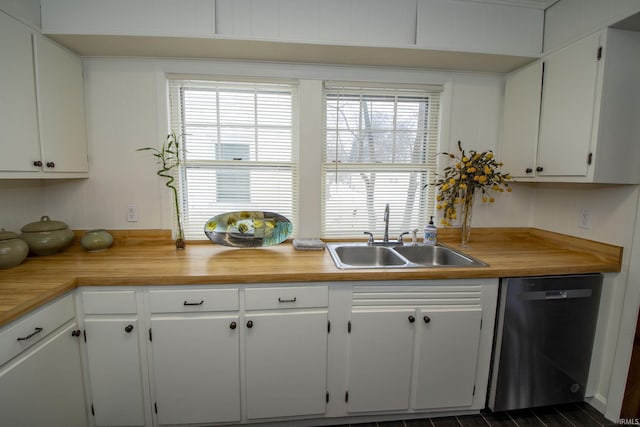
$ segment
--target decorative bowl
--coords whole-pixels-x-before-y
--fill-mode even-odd
[[[80,241],[82,247],[89,252],[95,252],[105,250],[111,246],[113,242],[113,236],[104,229],[96,229],[87,231]]]
[[[213,243],[236,247],[258,247],[275,245],[284,242],[292,233],[292,223],[284,216],[273,212],[253,211],[235,211],[217,215],[209,219],[205,225],[204,232]]]

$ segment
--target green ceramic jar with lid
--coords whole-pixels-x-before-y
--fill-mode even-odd
[[[35,255],[49,255],[57,253],[67,248],[72,242],[74,235],[73,231],[68,228],[67,224],[61,221],[52,220],[47,216],[42,216],[41,220],[27,224],[21,228],[22,233],[20,237],[27,242],[31,253]]]
[[[1,228],[0,231],[0,269],[4,269],[14,267],[22,263],[27,256],[29,251],[29,248],[26,242],[19,238],[17,234]]]

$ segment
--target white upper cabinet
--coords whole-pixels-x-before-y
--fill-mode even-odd
[[[215,0],[108,0],[41,0],[41,11],[43,18],[43,33],[60,34],[85,34],[124,35],[209,37],[215,34]]]
[[[0,70],[0,127],[3,131],[3,136],[0,142],[1,151],[0,160],[0,171],[36,170],[40,169],[32,163],[40,159],[36,99],[34,81],[34,72],[31,33],[29,29],[6,15],[0,11],[0,51],[3,57],[3,65]]]
[[[416,0],[397,0],[392,2],[381,0],[218,0],[216,4],[217,12],[217,34],[247,38],[265,38],[291,41],[338,42],[359,43],[381,45],[409,45],[415,43],[415,20]]]
[[[540,55],[542,48],[543,23],[544,15],[543,10],[508,5],[454,0],[417,0],[417,28],[416,43],[418,47],[447,50],[535,56]]]
[[[0,178],[80,178],[88,176],[87,146],[84,107],[82,63],[76,55],[31,30],[25,26],[0,12],[0,51],[8,65],[0,70],[0,95],[4,101],[0,107],[0,122],[4,135],[0,144],[2,151],[0,158]]]
[[[638,165],[640,149],[635,142],[640,134],[640,105],[637,101],[640,97],[640,88],[636,80],[640,72],[640,33],[610,29],[585,38],[542,58],[543,70],[538,63],[514,72],[506,78],[502,150],[501,159],[513,176],[522,180],[568,182],[620,183],[640,183],[640,169]],[[542,85],[541,98],[539,89],[540,81]],[[539,114],[535,105],[540,105]]]
[[[82,62],[79,57],[44,37],[36,34],[34,40],[38,107],[42,156],[45,172],[69,172],[88,173],[88,166],[83,86]]]
[[[188,0],[178,2],[170,0],[42,0],[42,32],[82,55],[93,56],[119,56],[207,58],[423,68],[432,68],[508,72],[531,61],[542,53],[543,12],[540,8],[458,0]]]
[[[505,81],[505,94],[502,138],[503,142],[500,160],[506,165],[506,169],[514,178],[531,177],[536,167],[536,160],[539,125],[539,118],[542,84],[542,61],[538,61],[508,75]]]

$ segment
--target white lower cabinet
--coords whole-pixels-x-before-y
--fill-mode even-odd
[[[74,332],[78,327],[73,323],[52,334],[4,366],[0,368],[0,425],[15,427],[86,427],[87,419],[82,376],[80,365],[79,337]]]
[[[0,329],[0,425],[15,427],[84,427],[87,423],[87,409],[84,391],[80,355],[80,345],[81,333],[75,321],[75,312],[72,294],[67,294]]]
[[[247,287],[244,292],[245,325],[244,334],[246,405],[246,416],[248,420],[301,416],[320,416],[326,412],[327,381],[328,311],[329,289],[328,285],[306,284],[302,286]]]
[[[278,417],[320,415],[326,412],[327,344],[328,316],[327,309],[284,312],[246,313],[245,342],[247,416],[248,420]]]
[[[235,422],[240,421],[240,364],[238,314],[229,315],[199,315],[195,317],[177,316],[151,316],[152,339],[153,377],[158,425]]]
[[[414,409],[427,409],[471,406],[473,401],[481,326],[482,312],[479,307],[451,308],[420,309],[416,322],[419,346],[415,377],[416,388]]]
[[[401,410],[407,410],[409,405],[415,324],[411,323],[409,319],[413,318],[415,323],[415,309],[374,308],[372,309],[353,309],[350,322],[348,378],[348,398],[347,403],[349,412],[363,412]]]
[[[135,318],[111,318],[107,319],[85,319],[86,343],[88,359],[88,370],[94,422],[96,427],[119,426],[145,426],[143,399],[142,367],[138,341],[139,326]]]
[[[435,281],[417,285],[378,286],[366,285],[354,285],[353,304],[348,328],[347,413],[396,412],[422,412],[455,409],[479,409],[483,407],[487,380],[493,330],[493,317],[495,312],[496,282]],[[486,329],[482,329],[482,318],[488,319]]]
[[[141,351],[141,335],[145,334],[140,326],[135,290],[85,290],[80,292],[79,300],[82,305],[82,313],[86,354],[86,365],[89,397],[91,405],[92,425],[98,427],[125,426],[129,427],[149,425],[149,418],[145,409],[145,391],[144,372],[146,364]]]
[[[78,299],[82,306],[81,323],[86,334],[86,377],[93,414],[91,426],[172,426],[265,423],[334,418],[342,423],[347,417],[479,410],[484,408],[497,297],[497,279],[343,283],[334,285],[315,283],[306,284],[183,286],[126,289],[82,290]]]

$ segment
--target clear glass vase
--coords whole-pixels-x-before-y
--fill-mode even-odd
[[[467,247],[469,243],[471,230],[472,217],[474,198],[474,191],[472,191],[467,193],[463,199],[462,207],[461,226],[461,247]]]

